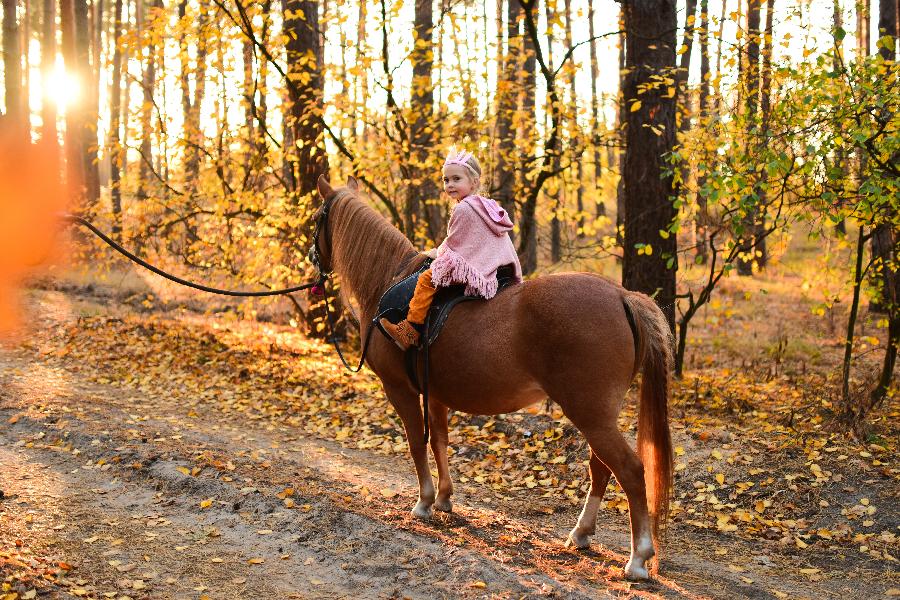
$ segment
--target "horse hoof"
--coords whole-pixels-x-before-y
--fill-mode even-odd
[[[420,502],[412,509],[411,514],[416,518],[423,521],[428,521],[432,519],[433,515],[433,511],[431,505],[425,505]]]
[[[452,502],[448,499],[437,499],[433,506],[434,509],[441,512],[450,513],[452,512]]]
[[[626,579],[630,581],[644,581],[649,580],[649,573],[645,567],[636,565],[633,560],[629,560],[625,567],[624,574]]]
[[[589,534],[583,533],[576,528],[570,532],[565,544],[566,547],[574,547],[583,550],[589,548],[590,544],[590,538]]]

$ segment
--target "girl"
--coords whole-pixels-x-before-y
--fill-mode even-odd
[[[505,211],[494,200],[479,196],[481,171],[478,161],[471,153],[463,151],[449,154],[443,166],[444,191],[456,201],[448,226],[448,235],[438,248],[427,253],[436,260],[419,277],[406,319],[395,325],[382,318],[380,323],[402,350],[419,344],[419,337],[434,295],[438,288],[458,284],[466,284],[465,294],[491,299],[497,292],[497,269],[505,265],[513,265],[517,283],[522,280],[521,266],[509,234],[513,224]]]

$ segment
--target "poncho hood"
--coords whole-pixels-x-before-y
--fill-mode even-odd
[[[493,233],[498,236],[505,234],[513,229],[513,224],[508,214],[495,200],[478,195],[471,195],[464,198],[462,201],[470,205]]]

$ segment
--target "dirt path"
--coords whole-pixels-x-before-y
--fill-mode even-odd
[[[743,541],[675,526],[659,579],[635,586],[620,578],[628,547],[625,517],[604,510],[592,551],[566,550],[561,543],[577,516],[577,507],[527,491],[492,495],[474,481],[456,482],[455,512],[421,524],[408,515],[416,493],[411,465],[405,457],[345,447],[331,439],[284,427],[200,400],[188,403],[162,385],[149,393],[118,382],[122,374],[110,371],[108,383],[85,380],[80,367],[41,341],[0,354],[0,549],[0,565],[10,590],[24,597],[159,598],[324,598],[545,597],[578,598],[629,597],[873,598],[890,593],[896,584],[875,579],[883,566],[853,564],[839,577],[809,577],[800,572],[804,563]],[[43,295],[38,308],[49,327],[69,327],[74,318],[58,294]],[[131,365],[139,375],[143,364]]]

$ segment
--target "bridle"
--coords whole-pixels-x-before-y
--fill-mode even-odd
[[[308,259],[318,272],[317,285],[324,286],[325,281],[332,275],[332,269],[325,270],[322,266],[321,251],[320,241],[323,231],[327,234],[329,213],[338,195],[334,194],[330,198],[326,199],[321,210],[316,220],[312,241],[313,241],[308,254]]]

